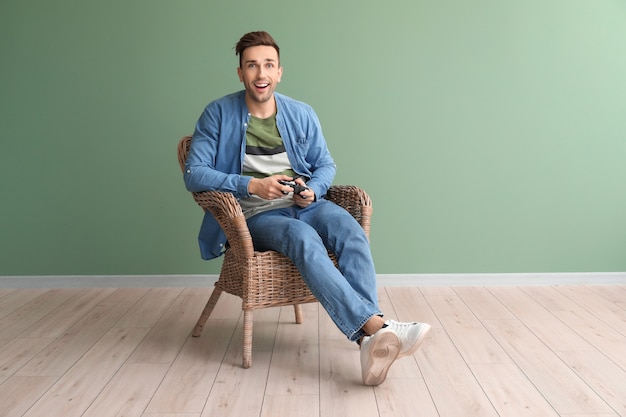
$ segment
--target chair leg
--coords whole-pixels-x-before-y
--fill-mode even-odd
[[[195,326],[192,331],[192,337],[199,337],[202,333],[204,327],[222,292],[222,289],[214,288],[210,297],[199,318]]]
[[[302,305],[300,304],[294,304],[295,320],[296,323],[298,324],[302,324],[303,322],[303,317],[304,319]]]
[[[243,313],[244,316],[243,321],[243,362],[242,367],[246,369],[250,368],[252,364],[252,345],[253,323],[253,310],[244,310]]]

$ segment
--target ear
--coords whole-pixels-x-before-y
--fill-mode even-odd
[[[243,76],[241,67],[237,67],[237,72],[240,82],[243,82]]]
[[[281,65],[278,69],[278,73],[277,82],[280,83],[282,76],[283,72],[283,68]]]

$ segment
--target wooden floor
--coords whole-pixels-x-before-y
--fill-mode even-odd
[[[224,295],[201,338],[188,336],[210,292],[210,288],[120,288],[0,289],[0,416],[5,417],[122,417],[207,417],[211,416],[314,417],[418,416],[423,417],[519,416],[626,417],[626,286],[548,286],[544,287],[389,287],[379,289],[381,306],[390,319],[427,321],[434,326],[424,345],[414,356],[397,360],[384,383],[376,388],[362,386],[358,348],[338,332],[319,304],[305,304],[305,324],[294,324],[292,308],[275,308],[255,311],[253,366],[247,370],[241,369],[241,317],[239,299]]]

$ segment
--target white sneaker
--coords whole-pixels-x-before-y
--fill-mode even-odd
[[[384,323],[388,326],[383,329],[390,329],[396,333],[401,343],[401,346],[398,358],[413,354],[420,346],[425,336],[431,328],[430,324],[424,323],[411,322],[409,323],[399,322],[392,320],[388,320]]]
[[[401,346],[401,342],[397,335],[391,328],[387,327],[379,330],[374,335],[365,337],[361,343],[361,350],[360,355],[362,370],[362,378],[365,385],[373,386],[381,384],[386,378],[388,370],[398,356]]]

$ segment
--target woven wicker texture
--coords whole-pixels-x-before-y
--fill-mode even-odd
[[[243,368],[249,368],[251,364],[253,309],[290,305],[294,305],[297,323],[302,323],[302,312],[298,305],[317,301],[302,279],[299,272],[290,259],[275,251],[258,252],[254,250],[251,237],[241,208],[235,197],[230,193],[214,191],[192,193],[195,201],[203,210],[211,212],[225,232],[229,244],[224,256],[222,268],[214,290],[192,333],[195,337],[200,335],[222,291],[241,297],[244,314]],[[369,237],[372,203],[366,192],[355,186],[331,186],[327,194],[327,198],[346,209],[361,225]],[[186,158],[191,142],[191,136],[185,136],[178,143],[178,159],[181,169],[184,170]],[[334,255],[328,254],[336,262]]]

